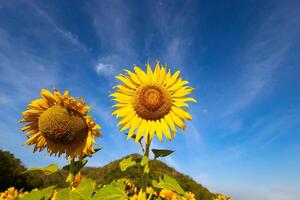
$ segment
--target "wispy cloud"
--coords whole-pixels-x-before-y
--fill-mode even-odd
[[[74,33],[68,32],[70,31],[65,30],[61,27],[51,18],[49,14],[48,14],[35,3],[33,2],[35,1],[23,1],[27,3],[47,22],[63,37],[68,41],[79,48],[85,52],[87,52],[88,51],[85,45],[79,41],[78,36],[77,37]]]
[[[276,10],[262,22],[259,29],[255,31],[255,36],[249,39],[246,45],[246,48],[241,55],[238,55],[237,64],[244,67],[236,85],[239,87],[234,87],[235,93],[229,106],[227,105],[222,115],[224,117],[236,114],[250,105],[256,100],[258,96],[269,92],[264,92],[272,90],[273,83],[275,82],[275,74],[283,68],[285,67],[281,65],[286,58],[287,53],[292,46],[294,41],[299,34],[300,29],[296,26],[300,19],[298,13],[299,12],[291,12],[287,15],[282,15],[289,10]]]
[[[136,46],[135,38],[137,37],[135,30],[132,25],[132,21],[134,18],[132,11],[126,6],[128,6],[126,2],[114,1],[109,1],[109,3],[105,1],[92,1],[87,4],[87,7],[92,18],[95,31],[97,33],[101,46],[101,50],[98,56],[98,63],[95,69],[97,73],[100,71],[105,73],[109,71],[109,74],[115,73],[115,71],[120,71],[121,68],[125,68],[131,66],[135,64],[139,63],[138,49]]]
[[[166,62],[173,67],[182,67],[182,65],[185,65],[188,58],[188,53],[191,49],[193,42],[193,38],[192,34],[195,27],[194,23],[190,21],[190,18],[196,13],[194,7],[195,2],[189,1],[184,1],[181,6],[174,2],[168,3],[161,1],[149,4],[150,11],[149,12],[159,36],[155,37],[150,36],[147,40],[146,48],[150,52],[154,49],[154,53],[148,53],[153,56],[160,56],[156,59],[161,59],[162,63]],[[160,43],[160,49],[155,49],[157,43]],[[174,12],[175,7],[178,9]]]

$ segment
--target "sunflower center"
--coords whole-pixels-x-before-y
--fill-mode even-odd
[[[39,128],[43,136],[48,140],[55,143],[68,145],[70,144],[81,143],[87,134],[87,126],[84,119],[82,117],[77,111],[69,110],[63,107],[58,105],[54,105],[42,113],[39,119]]]
[[[149,120],[156,120],[161,118],[165,116],[170,111],[172,104],[172,98],[168,91],[163,87],[162,86],[154,85],[147,85],[143,86],[140,86],[136,91],[134,101],[134,108],[138,115],[143,118]]]

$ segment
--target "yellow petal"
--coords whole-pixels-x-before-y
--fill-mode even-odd
[[[160,73],[159,79],[158,83],[161,85],[164,83],[166,75],[166,68],[164,67],[162,67]]]
[[[134,90],[130,88],[123,85],[118,85],[112,88],[117,88],[120,90],[117,92],[123,93],[128,95],[132,95],[134,91]]]
[[[160,141],[162,141],[162,128],[161,124],[159,120],[156,120],[155,128],[157,136]]]
[[[168,72],[166,75],[165,80],[163,85],[166,85],[169,81],[171,77],[171,73],[169,69]]]
[[[121,75],[119,75],[115,77],[121,81],[130,88],[135,89],[137,88],[136,84],[135,84],[129,79],[128,78]]]
[[[166,87],[168,87],[174,84],[177,79],[178,75],[179,77],[180,71],[179,70],[175,72],[171,77],[167,83],[166,81]]]
[[[194,91],[194,89],[189,87],[184,87],[180,89],[174,92],[175,93],[171,96],[175,98],[178,97],[183,97],[187,95],[188,95]]]
[[[139,116],[136,120],[133,121],[135,122],[133,122],[128,134],[127,139],[131,138],[133,136],[135,131],[140,124],[142,120]]]
[[[147,70],[147,75],[149,83],[152,83],[153,75],[153,73],[151,67],[149,63],[146,64]]]
[[[143,84],[147,84],[148,82],[148,78],[145,72],[142,70],[137,66],[135,66],[134,69],[139,79]]]
[[[172,85],[168,88],[169,91],[173,91],[177,90],[183,86],[189,83],[188,81],[183,81],[180,77],[177,82]]]
[[[123,125],[122,126],[128,122],[130,120],[131,120],[134,115],[136,115],[136,113],[134,112],[130,112],[132,113],[128,113],[130,114],[128,115],[122,119],[122,120],[118,122],[117,126]]]
[[[177,126],[182,129],[186,129],[185,128],[182,118],[181,120],[173,111],[170,111],[170,115],[176,126]]]
[[[161,121],[162,128],[163,132],[166,137],[166,138],[170,140],[171,138],[171,136],[169,128],[165,120],[162,118]]]
[[[155,133],[156,125],[155,121],[150,121],[151,124],[149,133],[150,137],[150,139],[151,141]]]
[[[138,142],[141,138],[143,135],[145,129],[146,121],[147,120],[142,120],[140,126],[138,128],[135,140],[135,142]]]
[[[180,116],[180,118],[190,120],[192,120],[192,117],[189,113],[182,109],[175,106],[174,106],[170,109],[178,116]]]
[[[176,130],[175,125],[170,115],[171,114],[166,114],[168,115],[164,115],[166,116],[164,117],[167,123],[170,127],[173,132],[177,131]]]
[[[134,73],[128,70],[125,70],[130,77],[132,81],[136,83],[137,85],[141,85],[142,83],[139,79],[137,75],[137,74]]]
[[[160,65],[159,60],[156,64],[156,66],[154,72],[153,78],[152,82],[158,82],[160,77]]]
[[[51,94],[51,92],[45,89],[42,89],[41,91],[41,95],[44,100],[50,105],[52,106],[54,104],[55,100],[54,95]]]
[[[127,129],[131,126],[132,126],[132,122],[133,124],[134,122],[138,117],[138,115],[135,115],[132,119],[125,124],[124,125],[120,130],[120,132],[121,132]]]

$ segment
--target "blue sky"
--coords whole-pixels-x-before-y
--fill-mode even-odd
[[[162,160],[180,171],[191,176],[214,192],[223,192],[239,200],[300,200],[300,130],[299,126],[300,116],[300,1],[295,1],[176,1],[71,1],[10,1],[0,2],[0,116],[0,148],[10,151],[23,160],[25,166],[44,166],[53,162],[63,165],[66,161],[40,153],[32,154],[32,148],[23,146],[26,136],[19,130],[21,114],[30,100],[39,97],[40,89],[56,87],[61,90],[68,89],[73,96],[82,96],[93,106],[92,115],[103,128],[104,137],[96,141],[104,148],[90,160],[89,166],[100,166],[130,153],[140,152],[138,145],[126,140],[116,127],[116,120],[112,118],[110,107],[113,103],[108,96],[117,81],[113,78],[125,68],[131,69],[133,63],[142,66],[148,61],[153,64],[157,59],[168,66],[174,71],[178,69],[182,70],[182,76],[196,88],[194,96],[199,102],[191,106],[193,121],[187,123],[187,131],[179,133],[174,141],[160,143],[155,140],[153,146],[157,148],[169,148],[177,151],[171,157]]]

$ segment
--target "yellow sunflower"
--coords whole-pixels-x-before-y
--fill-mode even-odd
[[[175,137],[178,127],[184,130],[185,128],[184,120],[191,120],[192,116],[187,111],[189,107],[187,102],[196,102],[196,99],[187,96],[192,93],[194,89],[188,86],[187,87],[188,82],[179,77],[180,71],[176,71],[173,75],[164,65],[163,67],[158,61],[153,72],[150,65],[146,63],[147,71],[143,71],[140,67],[134,65],[134,72],[125,69],[126,74],[121,74],[115,77],[123,83],[115,86],[116,90],[111,95],[117,103],[112,108],[116,108],[112,114],[121,119],[117,126],[121,126],[120,131],[123,131],[129,128],[128,138],[131,138],[136,132],[136,141],[138,141],[143,135],[151,140],[155,133],[161,142],[163,135],[169,140]]]
[[[101,127],[93,121],[92,117],[87,114],[91,106],[87,106],[85,100],[82,98],[77,99],[68,95],[70,94],[66,90],[62,95],[58,90],[54,89],[53,95],[50,91],[43,89],[41,91],[41,98],[32,101],[28,106],[27,110],[22,113],[23,119],[19,122],[28,124],[21,128],[22,131],[27,131],[27,135],[28,139],[25,144],[30,145],[34,145],[34,152],[38,150],[41,151],[46,148],[50,155],[54,154],[59,156],[65,152],[67,156],[78,157],[85,155],[89,156],[96,151],[93,146],[95,143],[95,136],[98,137],[103,135],[98,131]]]
[[[166,200],[179,200],[179,196],[174,192],[170,190],[164,189],[162,189],[160,193],[160,197],[164,198]]]
[[[194,194],[190,192],[186,192],[185,195],[186,196],[181,199],[185,200],[196,200],[195,195]]]

